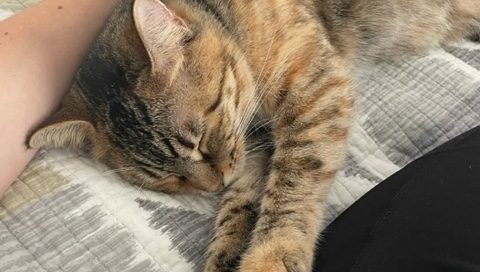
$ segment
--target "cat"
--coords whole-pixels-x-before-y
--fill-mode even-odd
[[[28,144],[32,147],[67,148],[80,151],[111,166],[127,180],[150,189],[168,192],[195,193],[224,191],[215,224],[215,234],[207,255],[205,271],[271,272],[276,271],[303,272],[310,271],[317,237],[322,227],[323,205],[330,186],[345,157],[347,136],[354,108],[354,95],[352,85],[352,71],[358,63],[423,52],[480,32],[480,7],[475,0],[166,0],[124,0],[115,10],[77,73],[73,86],[56,113],[32,134]]]

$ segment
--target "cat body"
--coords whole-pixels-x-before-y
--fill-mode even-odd
[[[31,137],[31,147],[63,147],[79,149],[117,169],[128,180],[148,188],[170,192],[195,192],[224,190],[215,225],[215,235],[208,251],[205,271],[310,271],[317,236],[322,227],[323,203],[333,180],[345,157],[347,136],[354,105],[354,97],[351,80],[353,67],[362,62],[421,52],[478,33],[480,29],[480,6],[473,0],[294,0],[164,0],[123,1],[114,13],[78,72],[75,82],[61,109]],[[257,126],[268,128],[270,137],[258,137]],[[262,147],[272,148],[262,152]]]

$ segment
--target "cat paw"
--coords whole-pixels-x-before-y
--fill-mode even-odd
[[[276,244],[274,242],[254,247],[242,259],[239,272],[309,272],[311,269],[311,265],[308,257],[303,254],[301,250],[296,250],[295,247],[289,247],[285,244]],[[286,243],[293,246],[294,243]]]

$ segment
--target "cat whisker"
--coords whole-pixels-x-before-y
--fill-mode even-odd
[[[283,67],[283,69],[279,69],[273,76],[270,76],[270,80],[264,85],[270,87],[264,87],[260,92],[260,94],[253,104],[253,108],[247,110],[244,115],[242,119],[242,124],[240,128],[240,134],[244,134],[253,118],[258,110],[262,105],[265,99],[268,95],[273,88],[274,90],[275,84],[280,80],[287,68],[286,62],[290,59],[293,50],[292,48],[285,56],[282,60],[278,67]]]
[[[274,144],[272,143],[262,143],[264,144],[254,145],[250,146],[248,150],[247,148],[247,152],[251,152],[254,151],[259,148],[268,147],[274,147]]]
[[[277,34],[276,32],[273,36],[268,49],[267,52],[265,59],[258,77],[254,85],[254,91],[256,91],[264,75],[263,74],[265,70],[267,64],[270,57],[274,42],[276,40]],[[247,103],[245,111],[241,118],[237,128],[241,128],[243,125],[244,120],[253,104],[255,104],[255,99],[253,99]],[[242,129],[238,130],[241,131],[241,130]]]
[[[260,108],[261,107],[264,100],[268,95],[275,85],[274,83],[278,81],[283,73],[284,72],[279,72],[275,74],[277,75],[271,77],[270,80],[271,83],[266,85],[266,86],[270,85],[269,88],[265,88],[261,90],[261,92],[260,96],[255,102],[252,107],[245,115],[244,122],[243,120],[242,125],[240,128],[240,134],[244,134],[248,128],[255,115],[255,114]]]
[[[146,180],[144,180],[137,189],[137,192],[140,192],[145,195],[142,189],[143,189],[144,184],[145,186]]]
[[[274,147],[274,144],[270,144],[270,143],[268,144],[263,144],[253,148],[254,149],[250,149],[246,151],[247,156],[248,155],[255,152],[269,149]]]
[[[249,126],[254,128],[249,132],[248,133],[245,137],[247,139],[261,129],[266,127],[270,125],[275,121],[278,120],[278,116],[277,118],[268,119],[267,121],[263,120],[254,124],[251,126]],[[258,124],[262,122],[263,122],[262,124],[258,125]]]
[[[256,82],[254,86],[254,90],[257,90],[258,86],[263,78],[263,74],[265,70],[266,66],[267,63],[271,53],[271,51],[273,47],[274,41],[275,41],[277,37],[277,33],[275,33],[272,37],[272,39],[269,46],[263,65]]]

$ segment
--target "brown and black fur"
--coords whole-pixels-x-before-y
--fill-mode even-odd
[[[167,0],[136,0],[134,4],[130,0],[123,2],[115,12],[78,73],[75,83],[58,114],[32,136],[31,146],[83,148],[89,155],[117,168],[126,179],[149,188],[171,192],[193,192],[225,190],[216,221],[214,238],[208,252],[205,271],[271,272],[275,271],[310,272],[316,238],[322,227],[323,203],[333,180],[344,159],[349,126],[354,104],[351,76],[352,70],[359,62],[380,60],[405,54],[416,54],[480,32],[480,5],[474,0]],[[247,139],[256,126],[267,127],[272,134],[267,140]]]

